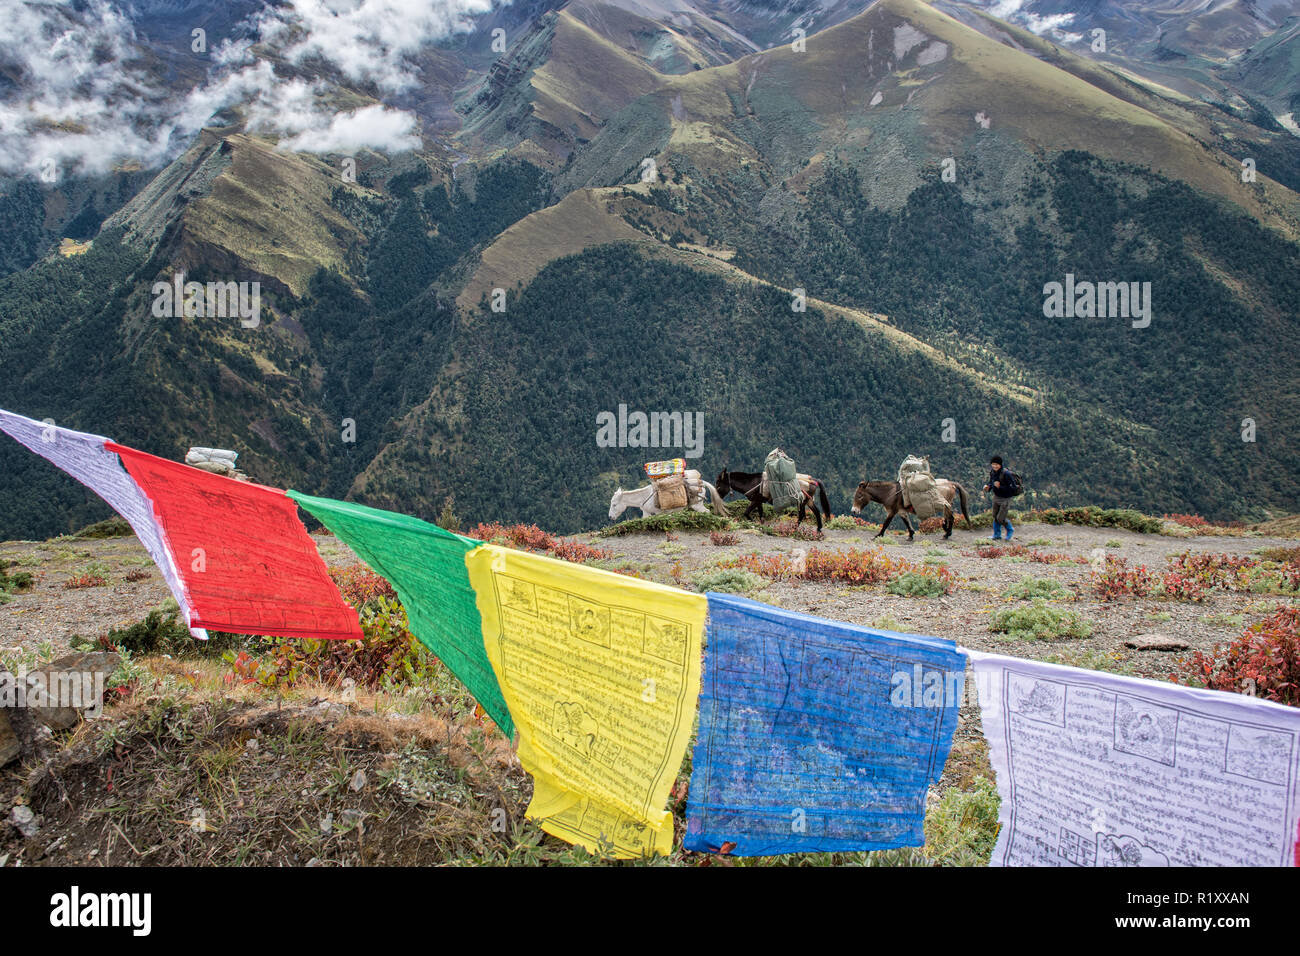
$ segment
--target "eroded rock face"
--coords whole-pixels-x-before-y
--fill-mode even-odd
[[[0,710],[0,768],[18,757],[21,751],[20,745],[17,737],[10,725],[9,720],[4,710]]]
[[[95,716],[101,707],[108,680],[120,663],[120,656],[115,652],[98,651],[69,654],[57,659],[41,669],[17,676],[21,683],[21,699],[16,702],[40,726],[56,731],[71,729],[87,712]],[[0,767],[19,758],[23,749],[20,739],[6,710],[0,708]]]

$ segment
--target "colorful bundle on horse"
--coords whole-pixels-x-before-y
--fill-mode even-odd
[[[644,467],[654,486],[656,506],[661,512],[686,508],[692,497],[688,494],[686,461],[682,457],[664,461],[645,463]]]
[[[784,453],[781,448],[771,450],[765,461],[761,490],[764,497],[769,499],[775,510],[779,511],[800,503],[804,496],[798,480],[795,462]]]
[[[685,458],[676,458],[670,460],[645,463],[644,467],[647,475],[653,480],[678,475],[684,475],[687,471]]]

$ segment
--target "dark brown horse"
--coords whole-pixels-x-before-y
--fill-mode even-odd
[[[903,508],[901,485],[896,481],[862,481],[858,486],[853,499],[852,514],[860,514],[865,507],[873,501],[881,504],[887,510],[887,516],[875,538],[882,536],[896,515],[901,513],[911,541],[915,535],[907,513],[915,513],[912,507]],[[945,540],[951,536],[954,521],[953,502],[955,496],[960,496],[961,508],[968,529],[973,527],[970,522],[965,488],[959,483],[945,479],[935,479],[936,487],[947,502],[944,512],[943,524]]]
[[[742,517],[747,520],[755,510],[762,519],[762,504],[771,502],[771,497],[762,493],[762,473],[732,472],[724,468],[714,483],[720,496],[724,498],[733,491],[745,496],[751,502]],[[799,502],[797,525],[803,521],[807,508],[811,508],[816,520],[817,530],[822,530],[822,512],[818,507],[812,493],[814,489],[818,492],[822,508],[829,519],[830,509],[823,483],[806,475],[798,475],[802,495]]]

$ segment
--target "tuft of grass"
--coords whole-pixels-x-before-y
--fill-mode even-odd
[[[766,583],[762,577],[740,568],[729,568],[698,574],[691,581],[699,592],[711,591],[743,594],[756,591]]]
[[[926,840],[924,850],[926,857],[936,863],[955,866],[986,866],[996,844],[999,827],[998,818],[1000,799],[993,781],[981,775],[975,778],[970,790],[948,789],[926,816],[924,827]]]
[[[597,533],[601,537],[613,537],[631,534],[662,533],[670,531],[728,531],[736,527],[732,521],[713,514],[687,510],[630,519],[602,529]]]
[[[1016,600],[1033,600],[1037,599],[1058,600],[1072,599],[1073,593],[1068,588],[1055,579],[1045,578],[1035,578],[1030,575],[1026,575],[1002,593],[1004,598]]]
[[[1129,661],[1118,653],[1109,653],[1098,650],[1063,650],[1044,658],[1047,662],[1089,670],[1102,671],[1124,675],[1132,675],[1136,673]]]
[[[920,574],[908,570],[888,583],[887,590],[892,594],[908,597],[938,597],[947,593],[949,589],[948,582],[936,576]]]
[[[1091,624],[1074,612],[1063,611],[1049,606],[1041,599],[1035,599],[1031,605],[1003,608],[993,614],[990,624],[990,631],[1006,634],[1012,640],[1056,640],[1076,638],[1085,638],[1091,634],[1092,628]]]
[[[113,517],[91,524],[74,533],[71,537],[75,539],[104,539],[130,536],[134,534],[129,524],[122,517],[115,515]]]

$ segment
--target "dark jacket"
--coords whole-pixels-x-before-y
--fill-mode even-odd
[[[991,469],[988,479],[986,483],[995,497],[1004,498],[1008,498],[1012,497],[1009,487],[1008,477],[1011,473],[1004,464],[1001,469],[995,471]],[[994,482],[1001,482],[1001,487],[996,487]]]

